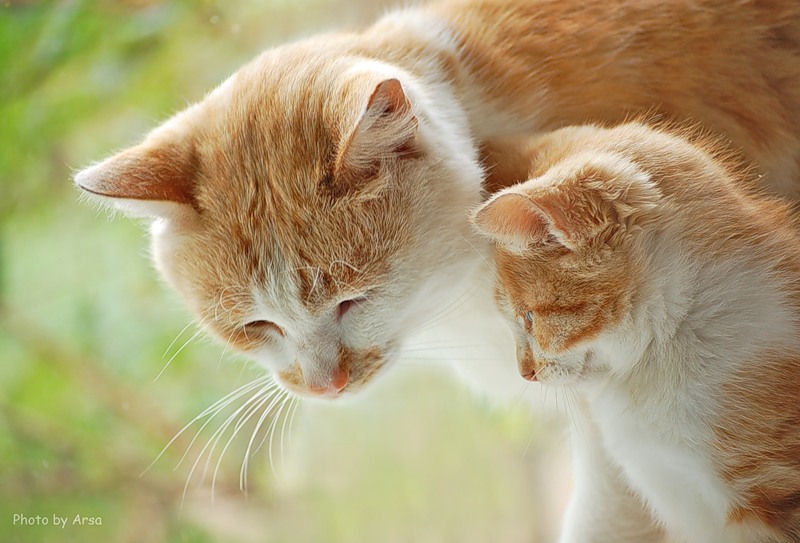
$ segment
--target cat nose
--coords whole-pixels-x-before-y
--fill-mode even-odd
[[[522,377],[527,380],[533,382],[538,381],[537,374],[537,362],[534,358],[529,346],[526,346],[522,353],[518,348],[518,359],[519,371]]]
[[[307,390],[313,394],[322,396],[331,395],[335,395],[339,393],[346,387],[349,382],[349,370],[347,367],[340,364],[333,370],[326,384],[311,383],[307,383]]]

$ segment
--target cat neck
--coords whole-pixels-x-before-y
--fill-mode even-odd
[[[634,299],[630,319],[616,331],[600,341],[605,358],[611,361],[611,379],[641,394],[647,391],[669,403],[675,403],[675,391],[694,387],[701,389],[721,384],[747,364],[773,349],[800,349],[797,331],[800,315],[794,292],[798,277],[776,273],[776,263],[762,252],[743,249],[724,258],[710,256],[697,247],[689,247],[676,231],[663,231],[653,237],[648,277],[642,281]]]

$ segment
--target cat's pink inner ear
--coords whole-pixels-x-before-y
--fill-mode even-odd
[[[546,218],[538,208],[523,194],[509,192],[495,197],[481,207],[474,215],[474,223],[479,230],[501,244],[512,244],[516,245],[539,241],[547,237],[548,233],[548,223]]]
[[[194,192],[195,162],[191,150],[183,146],[166,144],[154,147],[143,144],[124,151],[78,173],[75,177],[76,184],[85,191],[113,205],[116,200],[139,201],[138,210],[146,209],[147,202],[167,202],[195,206]],[[156,207],[153,214],[158,215]]]
[[[368,114],[371,112],[378,115],[385,115],[400,114],[411,111],[411,103],[406,96],[401,84],[398,79],[387,79],[378,84],[369,99],[367,109]]]
[[[570,246],[568,240],[576,226],[570,221],[569,212],[570,202],[564,200],[558,191],[535,191],[528,194],[528,200],[531,206],[536,208],[545,220],[549,234],[553,236],[561,243]]]
[[[335,166],[335,173],[341,183],[349,190],[368,180],[377,169],[381,161],[390,158],[402,159],[414,155],[414,142],[418,127],[418,122],[412,111],[412,105],[398,79],[388,79],[379,83],[370,94],[366,108],[355,127],[340,148]]]

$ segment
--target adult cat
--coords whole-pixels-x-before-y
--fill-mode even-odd
[[[800,223],[783,202],[757,194],[748,171],[713,139],[673,129],[655,130],[638,122],[607,129],[591,126],[565,128],[529,142],[522,152],[529,158],[530,180],[499,192],[476,213],[477,225],[499,244],[496,256],[500,289],[497,297],[515,331],[520,372],[528,379],[560,385],[576,393],[575,463],[576,490],[567,515],[563,541],[652,541],[657,535],[656,521],[676,540],[692,543],[800,542]],[[653,511],[654,521],[639,517],[605,517],[606,504],[630,500],[631,491],[623,485],[609,486],[619,471]],[[598,448],[612,460],[603,467],[594,458]]]
[[[481,201],[483,175],[478,148],[493,138],[520,132],[535,132],[590,119],[616,120],[639,108],[655,108],[677,117],[691,116],[727,137],[759,163],[768,187],[790,196],[800,192],[800,4],[794,0],[724,2],[713,0],[690,2],[522,0],[465,0],[395,11],[362,32],[323,35],[267,51],[240,70],[202,100],[159,126],[143,142],[77,174],[79,187],[130,214],[152,217],[152,251],[156,266],[210,332],[263,363],[285,386],[298,393],[337,397],[358,389],[392,361],[416,327],[450,307],[477,281],[477,297],[485,296],[488,270],[481,270],[484,245],[469,227],[465,211]],[[496,315],[488,303],[480,316],[489,327]],[[509,181],[496,175],[494,185]]]

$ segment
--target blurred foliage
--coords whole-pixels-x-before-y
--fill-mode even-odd
[[[196,334],[189,316],[149,267],[143,225],[109,216],[81,203],[70,181],[73,170],[135,141],[160,120],[197,98],[262,48],[305,32],[371,19],[383,6],[366,0],[339,4],[327,0],[226,2],[73,0],[41,2],[5,2],[0,9],[0,476],[0,542],[174,542],[537,541],[552,534],[551,514],[561,506],[535,503],[550,485],[560,486],[559,448],[537,437],[543,430],[519,412],[501,414],[475,405],[447,376],[402,368],[381,393],[347,406],[302,405],[282,456],[276,450],[276,473],[270,469],[268,444],[251,460],[247,495],[239,489],[239,471],[252,427],[246,426],[223,458],[212,498],[210,478],[196,472],[183,496],[192,463],[236,402],[213,422],[192,445],[196,423],[148,471],[144,471],[181,427],[217,399],[260,375],[259,371]],[[13,515],[49,518],[48,526],[20,526]],[[73,526],[75,514],[102,518],[102,526]],[[551,455],[556,469],[540,470],[538,460]],[[230,435],[228,431],[211,459],[211,471]],[[53,527],[53,514],[70,519],[66,528]],[[173,470],[188,448],[187,459]]]

